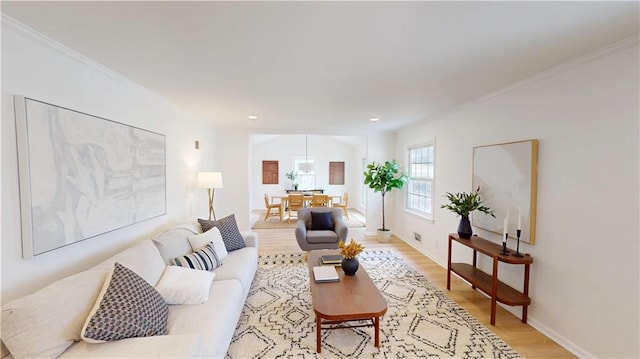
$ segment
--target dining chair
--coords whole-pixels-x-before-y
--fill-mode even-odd
[[[348,200],[348,193],[345,192],[342,198],[340,203],[335,203],[331,206],[338,208],[341,208],[344,212],[346,218],[349,219],[348,210],[347,212]]]
[[[282,202],[278,203],[270,203],[268,194],[265,193],[264,196],[265,206],[267,210],[265,216],[264,220],[267,221],[268,217],[271,216],[278,216],[280,221],[282,221],[283,217],[283,204]],[[272,210],[276,210],[273,213]]]
[[[311,203],[311,207],[328,207],[329,203],[329,199],[328,195],[320,194],[313,194],[312,196]]]
[[[289,217],[289,222],[292,218],[293,214],[294,211],[296,213],[295,217],[298,218],[298,213],[297,211],[302,208],[304,208],[304,196],[301,194],[289,194],[287,198],[287,202]]]

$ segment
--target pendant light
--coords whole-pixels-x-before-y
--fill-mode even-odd
[[[314,168],[313,163],[309,163],[308,160],[308,139],[306,134],[305,137],[305,161],[304,163],[300,163],[298,167],[299,171],[310,172],[308,171],[313,171]]]

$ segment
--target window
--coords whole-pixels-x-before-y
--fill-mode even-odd
[[[409,180],[407,187],[406,209],[428,218],[433,218],[433,198],[434,164],[434,143],[409,148],[408,161],[409,164],[408,169]]]
[[[303,157],[298,158],[294,158],[294,168],[297,173],[297,177],[296,182],[299,186],[297,187],[302,190],[308,190],[315,189],[316,185],[315,184],[315,168],[316,164],[314,159],[310,158],[306,159]],[[300,163],[312,163],[314,170],[310,171],[302,171],[298,170]]]

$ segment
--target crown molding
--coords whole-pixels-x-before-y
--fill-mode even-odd
[[[624,51],[631,48],[636,47],[640,44],[640,33],[609,45],[601,49],[568,61],[509,85],[494,91],[461,105],[455,107],[428,118],[403,127],[398,130],[402,130],[445,117],[482,103],[500,95],[537,82],[581,65],[618,52]]]
[[[81,64],[92,68],[114,79],[152,94],[158,96],[150,90],[114,71],[79,53],[49,37],[2,13],[1,19],[2,31],[11,31],[24,38],[33,41],[74,61]]]

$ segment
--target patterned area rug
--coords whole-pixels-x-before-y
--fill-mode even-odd
[[[278,217],[271,216],[266,222],[264,219],[265,211],[254,211],[258,216],[258,218],[252,227],[252,229],[268,229],[291,228],[295,228],[296,224],[295,216],[292,221],[288,221],[288,214],[285,214],[283,221],[279,221]],[[343,219],[347,222],[348,227],[364,227],[365,223],[358,217],[362,216],[357,214],[352,215],[351,212],[356,210],[350,210],[350,217],[348,220],[343,215]]]
[[[375,348],[373,342],[373,328],[357,328],[322,331],[322,354],[316,354],[315,318],[312,306],[307,266],[302,253],[283,253],[260,256],[258,272],[254,281],[227,355],[228,359],[247,358],[474,358],[521,358],[519,354],[431,283],[423,276],[404,263],[401,258],[389,251],[377,250],[367,250],[359,256],[360,265],[364,267],[381,291],[387,302],[388,310],[381,321],[380,348]]]

